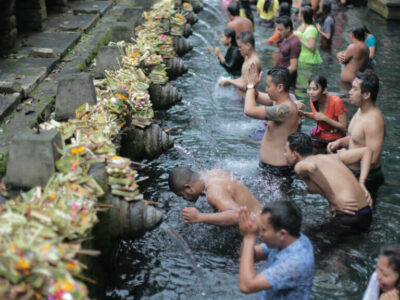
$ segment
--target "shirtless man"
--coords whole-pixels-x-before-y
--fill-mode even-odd
[[[276,67],[272,68],[267,72],[266,85],[266,93],[257,92],[255,88],[262,80],[262,73],[259,73],[255,65],[252,64],[247,73],[247,87],[244,110],[245,114],[256,119],[267,120],[268,124],[261,143],[260,158],[260,167],[270,174],[282,177],[289,177],[293,169],[288,166],[284,153],[284,147],[288,136],[292,133],[296,132],[299,124],[298,109],[295,103],[291,100],[289,95],[290,83],[290,74],[287,68],[283,67]],[[262,104],[257,107],[257,103]]]
[[[337,54],[337,57],[340,63],[344,65],[341,72],[341,81],[345,83],[352,83],[358,71],[364,71],[368,65],[369,57],[369,50],[368,46],[364,42],[365,37],[365,33],[362,25],[354,27],[350,35],[352,42],[345,51],[342,51]]]
[[[363,147],[367,147],[372,151],[371,170],[366,180],[366,186],[374,199],[380,185],[383,183],[384,179],[381,170],[380,158],[382,151],[384,141],[385,127],[383,115],[379,108],[375,104],[379,90],[379,79],[371,70],[363,73],[357,73],[352,85],[349,95],[349,102],[359,107],[351,121],[348,128],[349,135],[328,144],[327,151],[331,153],[342,147],[347,147],[351,150]],[[356,163],[349,166],[355,175],[359,177],[360,169],[360,164]]]
[[[221,77],[218,83],[222,86],[233,85],[239,89],[239,91],[244,92],[241,96],[245,94],[246,88],[246,84],[245,78],[247,74],[249,67],[252,63],[254,63],[259,73],[261,70],[261,62],[258,55],[255,50],[255,42],[253,34],[250,32],[242,32],[237,38],[237,42],[239,50],[241,54],[245,59],[242,68],[241,77],[236,79],[232,79]]]
[[[239,2],[231,2],[228,6],[227,8],[228,20],[227,28],[231,28],[231,29],[235,30],[236,36],[243,32],[254,32],[254,28],[252,22],[248,19],[240,16],[240,6]]]
[[[219,211],[215,213],[202,213],[193,207],[185,207],[182,211],[182,215],[186,223],[199,223],[201,222],[214,225],[227,226],[238,224],[239,216],[239,207],[246,206],[251,213],[259,214],[262,208],[259,202],[247,187],[242,183],[238,181],[227,172],[222,170],[211,170],[200,173],[196,173],[185,167],[177,167],[169,173],[169,185],[171,190],[177,195],[191,202],[195,202],[200,195],[205,195],[209,204]]]
[[[333,223],[347,232],[358,232],[366,230],[370,225],[372,218],[372,211],[370,206],[372,203],[371,197],[365,187],[364,182],[369,171],[372,153],[367,147],[359,148],[347,151],[343,151],[337,154],[323,155],[312,155],[312,142],[310,137],[302,132],[289,135],[285,148],[285,156],[289,164],[295,165],[295,171],[306,183],[311,192],[321,194],[329,201],[331,214],[334,214]],[[361,168],[361,173],[359,183],[346,165],[360,162]]]

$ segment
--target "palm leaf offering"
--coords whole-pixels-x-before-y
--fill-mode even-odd
[[[175,10],[175,0],[163,0],[153,6],[153,11],[144,13],[145,24],[139,27],[135,44],[122,42],[116,43],[123,54],[120,70],[106,70],[106,79],[95,81],[98,103],[92,107],[86,103],[76,110],[76,118],[63,122],[52,120],[39,125],[41,130],[60,130],[63,142],[63,148],[58,150],[62,156],[56,163],[57,172],[53,174],[45,188],[37,187],[0,206],[0,299],[88,299],[88,290],[80,280],[85,277],[80,273],[87,267],[77,260],[77,254],[95,254],[94,251],[81,249],[81,241],[88,236],[97,220],[98,200],[106,192],[90,174],[91,167],[97,164],[104,164],[112,194],[126,201],[144,201],[137,184],[141,179],[132,167],[133,162],[126,158],[118,156],[114,142],[125,125],[130,124],[141,127],[151,125],[154,115],[148,91],[150,83],[163,84],[168,81],[164,59],[176,56],[171,35],[181,35],[186,21],[183,13],[191,11],[191,5],[185,3],[182,10]]]

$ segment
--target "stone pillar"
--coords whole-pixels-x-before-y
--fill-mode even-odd
[[[17,27],[19,32],[36,32],[44,30],[47,22],[47,11],[46,4],[45,0],[28,0],[30,1],[22,0],[16,0]]]
[[[2,0],[0,3],[0,54],[5,54],[14,48],[17,40],[17,28],[15,12],[15,0]]]

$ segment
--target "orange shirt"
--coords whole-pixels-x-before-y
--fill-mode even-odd
[[[318,128],[318,132],[315,138],[322,140],[328,141],[332,141],[341,138],[345,136],[345,133],[342,131],[334,128],[325,122],[319,120],[317,123]],[[342,100],[339,96],[328,94],[328,107],[325,113],[326,116],[333,120],[338,121],[338,116],[347,110],[346,109]],[[310,99],[310,105],[315,119],[316,108]]]
[[[278,44],[278,43],[281,39],[280,33],[279,32],[276,26],[275,29],[273,36],[271,36],[268,40],[269,43],[274,43]]]

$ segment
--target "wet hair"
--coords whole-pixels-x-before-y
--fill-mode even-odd
[[[263,7],[263,11],[267,13],[269,10],[273,1],[274,0],[265,0]]]
[[[223,32],[224,32],[224,34],[227,38],[231,38],[231,46],[237,46],[236,38],[236,34],[234,30],[230,28],[225,28]]]
[[[281,24],[286,28],[290,27],[290,31],[293,31],[293,25],[292,21],[289,16],[281,16],[276,19],[276,24]]]
[[[262,214],[270,213],[269,221],[275,231],[280,231],[278,230],[284,229],[291,235],[296,237],[300,237],[300,231],[302,219],[302,215],[300,210],[296,205],[289,201],[274,201],[266,204],[262,210]]]
[[[307,6],[302,9],[301,14],[303,18],[304,21],[307,25],[312,24],[314,23],[313,16],[313,12],[312,8]]]
[[[185,167],[178,167],[169,172],[169,174],[168,183],[170,188],[174,193],[178,193],[182,191],[184,189],[185,185],[186,184],[194,182],[198,180],[198,178],[199,174]]]
[[[322,26],[328,16],[331,14],[331,1],[329,0],[324,0],[322,4],[322,12],[318,19],[318,21]]]
[[[357,72],[356,74],[356,78],[362,81],[360,84],[361,92],[364,93],[370,93],[371,100],[374,102],[376,101],[379,90],[379,79],[377,75],[371,71],[368,71],[364,72]]]
[[[239,16],[240,12],[240,4],[237,2],[232,2],[228,5],[227,9],[229,13],[233,16]]]
[[[360,41],[364,41],[365,39],[365,33],[363,25],[360,25],[353,27],[351,31],[353,35],[356,39]]]
[[[326,87],[327,89],[327,80],[324,76],[320,75],[315,75],[311,77],[310,78],[308,81],[308,85],[313,82],[317,85],[321,86],[321,87],[323,91]]]
[[[237,36],[237,40],[241,41],[243,43],[247,44],[247,43],[251,44],[254,49],[255,47],[255,41],[253,33],[249,32],[242,32]]]
[[[363,29],[366,34],[371,34],[371,32],[370,32],[365,24],[363,24]]]
[[[281,4],[280,2],[279,11],[279,17],[286,16],[290,16],[291,8],[291,7],[290,3],[286,2],[282,2]]]
[[[308,0],[303,0],[301,4],[301,6],[302,8],[309,7],[311,8],[312,5],[310,1]]]
[[[287,139],[289,143],[289,148],[290,146],[291,151],[295,151],[299,153],[302,156],[307,156],[312,154],[312,149],[313,147],[311,137],[304,133],[296,132],[297,133],[290,134]]]
[[[395,284],[396,289],[400,291],[400,244],[398,243],[394,244],[388,245],[382,248],[380,255],[383,256],[387,257],[389,264],[389,265],[395,272],[399,274],[399,277]]]
[[[290,73],[287,67],[281,66],[277,67],[273,67],[267,71],[267,76],[271,76],[271,80],[275,85],[282,84],[283,84],[284,88],[284,89],[287,93],[289,91],[291,82]]]
[[[244,11],[246,18],[249,19],[254,25],[254,19],[252,11],[250,5],[250,1],[248,0],[239,0],[240,6]]]

